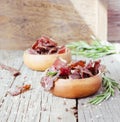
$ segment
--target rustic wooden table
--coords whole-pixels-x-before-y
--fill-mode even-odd
[[[95,96],[95,95],[85,98],[79,99],[67,99],[54,96],[51,94],[43,90],[40,85],[40,81],[42,72],[33,71],[29,69],[23,64],[23,60],[22,55],[23,55],[23,51],[5,51],[1,50],[0,53],[0,62],[20,70],[21,73],[22,74],[16,77],[12,76],[8,71],[4,70],[0,70],[0,122],[119,122],[120,120],[120,105],[119,107],[120,99],[120,95],[118,91],[115,94],[115,96],[106,101],[105,101],[98,105],[92,105],[87,102],[91,99],[91,98]],[[112,78],[116,79],[117,82],[120,82],[120,57],[119,53],[114,55],[108,56],[102,58],[102,64],[105,64],[110,73],[107,74]],[[24,83],[28,83],[32,85],[32,89],[21,94],[17,96],[11,96],[8,92],[9,89],[14,87],[23,85]]]

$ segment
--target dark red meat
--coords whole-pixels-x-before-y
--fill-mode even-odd
[[[43,36],[35,42],[32,47],[32,50],[34,50],[39,54],[50,54],[59,53],[57,54],[65,53],[66,49],[66,47],[64,46],[57,46],[57,44],[58,43],[54,42],[54,40],[45,36]]]
[[[54,86],[54,80],[55,82],[58,78],[67,79],[80,79],[87,78],[91,77],[95,75],[99,72],[100,62],[100,60],[96,61],[89,61],[87,64],[86,62],[81,60],[73,63],[69,65],[67,65],[66,61],[60,58],[57,58],[52,67],[49,68],[46,74],[41,80],[42,85],[46,90],[46,87],[48,91],[49,90]],[[47,75],[47,74],[51,74],[52,75]]]

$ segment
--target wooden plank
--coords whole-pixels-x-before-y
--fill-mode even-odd
[[[8,51],[0,50],[0,63],[2,63],[9,66],[13,67],[19,70],[20,69],[23,62],[22,63],[22,58],[21,58],[23,54],[23,51]],[[0,95],[0,104],[2,103],[5,96],[6,96],[6,92],[8,89],[12,84],[15,78],[9,71],[0,69],[0,92],[1,90]]]
[[[103,41],[107,41],[107,36],[106,36],[108,32],[107,30],[108,24],[107,26],[108,22],[107,13],[108,8],[107,10],[108,2],[107,0],[98,0],[97,3],[97,21],[96,19],[97,23],[97,34],[96,34],[99,39]]]
[[[21,122],[44,122],[60,122],[58,121],[67,122],[76,122],[76,118],[74,115],[74,111],[73,113],[72,108],[76,106],[76,100],[67,99],[61,98],[56,97],[49,93],[44,91],[41,87],[40,85],[40,81],[42,73],[42,72],[33,71],[29,69],[28,69],[24,64],[20,70],[22,74],[14,80],[11,86],[11,88],[15,88],[14,87],[23,85],[25,83],[29,83],[32,85],[32,89],[20,95],[14,97],[8,94],[6,96],[0,108],[0,121],[3,122],[14,122],[12,121]],[[22,57],[21,56],[18,58],[21,58],[20,60],[22,60]],[[18,55],[14,56],[17,57],[17,56]]]
[[[4,100],[0,108],[0,121],[3,122],[14,122],[12,121],[21,122],[49,122],[60,122],[75,122],[77,121],[74,115],[74,112],[72,108],[77,106],[76,105],[78,104],[78,121],[87,122],[107,122],[107,121],[111,122],[115,122],[119,121],[120,111],[119,113],[120,107],[119,105],[118,105],[120,101],[120,97],[118,92],[116,92],[115,96],[104,102],[98,105],[92,105],[87,102],[93,97],[95,97],[95,95],[85,98],[79,99],[77,103],[75,99],[67,99],[56,97],[49,93],[44,91],[41,87],[40,85],[40,81],[42,74],[42,72],[33,71],[29,69],[24,65],[23,64],[20,70],[22,74],[14,80],[13,80],[12,84],[5,89],[4,93],[6,93],[9,88],[13,88],[16,86],[20,86],[24,84],[25,83],[29,83],[32,85],[32,89],[20,95],[14,97],[7,94],[6,95],[3,100]],[[110,73],[106,74],[112,78],[116,79],[117,82],[120,82],[119,73],[120,75],[120,67],[119,69],[120,61],[120,54],[114,54],[116,55],[107,56],[103,58],[102,59],[102,63],[106,65],[108,70],[110,71]],[[20,66],[20,61],[22,61],[22,56],[23,52],[19,51],[15,52],[8,51],[8,53],[3,51],[0,55],[2,62],[5,58],[5,62],[11,66],[15,65],[13,66],[16,68]],[[86,58],[75,56],[72,57],[75,59],[80,59],[84,60],[88,58]],[[10,78],[10,73],[9,76],[7,73],[6,79]],[[5,75],[6,73],[7,72],[1,72]],[[17,63],[13,62],[13,60],[17,62]],[[11,63],[11,59],[13,59],[12,61]],[[7,60],[10,59],[9,61]],[[0,82],[3,83],[5,82]]]
[[[120,1],[118,0],[109,0],[108,3],[108,40],[114,42],[120,42],[120,34],[119,36],[120,30]]]
[[[88,103],[91,98],[96,96],[94,95],[86,98],[80,99],[78,101],[78,116],[79,120],[81,120],[83,122],[90,122],[88,121],[97,122],[95,121],[100,122],[115,122],[119,121],[120,112],[119,111],[120,108],[118,104],[120,102],[120,98],[119,93],[120,92],[116,91],[115,96],[110,98],[109,100],[103,102],[98,105],[92,105]],[[110,74],[108,73],[107,75],[112,78],[116,80],[116,81],[120,83],[120,77],[119,79],[120,69],[119,67],[120,63],[119,54],[114,54],[116,55],[107,56],[103,58],[102,57],[102,62],[105,66],[106,64],[107,69],[109,70]],[[98,94],[100,91],[99,89],[99,91]]]

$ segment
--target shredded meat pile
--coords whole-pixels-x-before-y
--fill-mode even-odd
[[[66,50],[65,46],[58,46],[56,42],[53,41],[53,39],[43,36],[41,38],[36,41],[33,45],[31,51],[30,49],[30,53],[35,54],[36,54],[37,51],[37,54],[52,54],[56,53],[60,54],[65,52]]]
[[[60,58],[58,58],[54,63],[52,67],[49,68],[46,72],[45,76],[43,77],[42,77],[41,81],[41,85],[46,89],[44,90],[49,90],[55,85],[53,84],[58,78],[67,79],[77,79],[88,78],[97,74],[98,74],[100,65],[100,60],[96,61],[89,61],[87,64],[86,62],[81,60],[76,62],[74,62],[68,65],[66,61]]]

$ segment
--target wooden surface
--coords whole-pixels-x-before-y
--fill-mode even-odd
[[[108,0],[98,0],[97,5],[97,12],[98,10],[97,15],[97,21],[96,19],[97,25],[97,34],[96,35],[100,40],[107,41],[107,40],[108,36],[107,38],[108,32],[108,15],[107,17],[108,10],[107,12],[108,8],[107,10],[108,6]]]
[[[112,42],[120,42],[120,33],[119,35],[120,31],[120,0],[109,0],[108,5],[108,40]]]
[[[106,3],[107,5],[106,0],[89,0],[85,1],[81,0],[31,0],[3,0],[5,1],[0,0],[0,49],[25,49],[31,46],[37,38],[38,39],[40,36],[45,35],[51,37],[56,40],[59,44],[61,43],[66,44],[67,42],[74,41],[82,40],[83,39],[87,41],[90,41],[91,37],[91,35],[95,35],[101,39],[106,41],[107,34],[106,30],[107,26],[106,22],[107,22],[107,12]]]
[[[20,70],[21,74],[15,78],[11,75],[8,71],[0,69],[0,122],[119,122],[120,118],[120,105],[119,107],[120,100],[120,96],[118,92],[116,92],[115,96],[104,102],[98,105],[92,105],[87,102],[93,97],[95,97],[95,95],[86,98],[78,99],[67,99],[53,96],[53,95],[43,90],[40,85],[40,81],[42,72],[33,71],[27,68],[23,63],[22,54],[23,56],[23,51],[6,51],[0,50],[0,62]],[[119,53],[114,55],[108,56],[102,58],[102,64],[106,65],[106,66],[110,73],[108,75],[112,78],[116,79],[117,82],[120,82],[120,76],[119,78],[120,70],[120,57]],[[9,95],[7,91],[11,88],[25,84],[26,83],[28,83],[32,85],[32,89],[24,93],[17,96],[12,97],[14,96]],[[78,113],[78,117],[76,118],[75,116],[76,110],[72,109],[77,107]],[[73,57],[73,59],[82,59],[84,58],[77,57]]]

